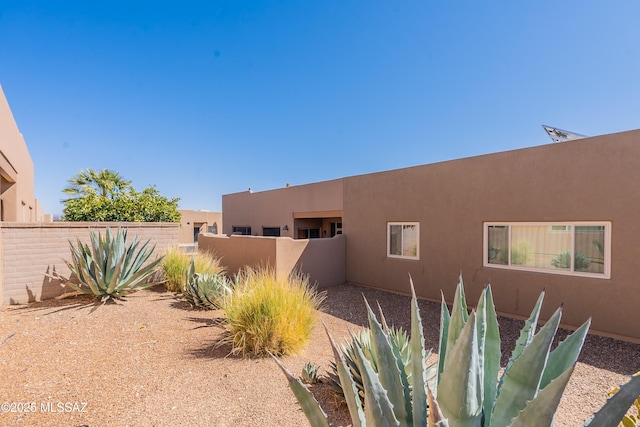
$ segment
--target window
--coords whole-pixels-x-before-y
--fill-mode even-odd
[[[298,231],[298,239],[307,239],[320,238],[320,229],[314,228],[299,228]]]
[[[249,226],[232,226],[232,234],[237,235],[251,235],[251,227]]]
[[[573,223],[484,223],[484,266],[513,269],[605,278],[610,278],[610,258],[611,222],[577,222]]]
[[[390,257],[396,258],[419,259],[419,222],[408,222],[404,223],[396,222],[391,222],[387,224],[387,256]]]
[[[267,236],[278,237],[281,235],[280,232],[280,227],[262,227],[263,232],[263,236]]]

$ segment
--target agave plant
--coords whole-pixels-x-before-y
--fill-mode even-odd
[[[371,347],[371,330],[368,328],[364,328],[358,333],[353,333],[351,341],[348,341],[339,348],[355,382],[361,400],[364,404],[364,395],[365,391],[362,380],[362,376],[357,362],[356,347],[360,347],[364,355],[369,361],[377,373],[379,369],[375,354]],[[393,327],[388,328],[383,320],[383,327],[388,330],[391,346],[400,354],[408,379],[410,387],[411,385],[410,358],[411,354],[409,346],[409,339],[407,333],[402,329]],[[344,394],[339,377],[337,364],[334,362],[330,362],[331,370],[328,374],[327,383],[336,396],[343,401],[345,400]],[[380,312],[381,318],[384,320],[381,310]]]
[[[319,367],[312,362],[308,362],[302,369],[301,379],[304,383],[309,384],[316,384],[319,380],[319,374],[318,376]]]
[[[91,245],[85,244],[78,239],[76,247],[69,241],[72,256],[71,262],[64,260],[73,275],[68,278],[58,275],[54,278],[61,280],[62,284],[82,293],[95,295],[105,301],[111,298],[119,299],[127,294],[156,284],[147,280],[155,271],[157,265],[161,262],[162,258],[146,263],[155,249],[155,245],[148,249],[149,239],[141,247],[136,235],[127,246],[127,230],[119,229],[114,236],[108,227],[104,236],[100,233],[90,232],[90,239]],[[74,275],[77,281],[71,281]]]
[[[443,297],[441,314],[440,349],[436,381],[429,384],[423,330],[415,292],[412,284],[411,336],[409,342],[413,383],[411,389],[400,357],[390,343],[389,333],[379,321],[367,304],[372,343],[379,365],[386,367],[376,372],[355,340],[356,360],[361,370],[365,393],[364,406],[358,397],[356,384],[342,355],[329,334],[346,400],[354,427],[379,426],[400,426],[547,427],[553,425],[554,416],[567,383],[572,373],[590,323],[586,322],[551,352],[551,345],[560,321],[562,309],[558,309],[537,334],[535,330],[544,296],[544,291],[540,296],[518,339],[510,360],[503,372],[499,377],[501,353],[497,318],[489,285],[483,290],[475,310],[468,311],[461,277],[450,314]],[[640,394],[640,375],[636,375],[605,403],[584,426],[595,427],[607,427],[617,425],[631,404]],[[329,426],[328,419],[309,390],[274,357],[289,380],[289,384],[312,426]]]
[[[231,283],[223,274],[201,273],[194,273],[195,269],[195,261],[192,259],[186,273],[188,280],[183,290],[183,294],[186,299],[194,308],[211,309],[218,309],[222,307],[222,302],[224,298],[231,294]]]

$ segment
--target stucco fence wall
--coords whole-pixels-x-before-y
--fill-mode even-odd
[[[70,272],[64,261],[70,259],[69,241],[76,242],[78,238],[85,243],[89,242],[90,231],[104,232],[108,226],[115,231],[119,227],[128,229],[128,243],[136,236],[143,242],[149,239],[157,246],[154,254],[159,254],[170,245],[178,245],[179,223],[94,223],[80,222],[76,223],[60,222],[51,223],[0,223],[0,245],[1,249],[0,268],[0,304],[5,305],[26,303],[55,297],[62,294],[65,290],[58,281],[44,276],[54,271],[68,278]]]
[[[198,249],[213,253],[217,257],[221,258],[221,262],[230,274],[236,274],[243,266],[250,266],[254,267],[267,266],[274,268],[278,277],[286,277],[296,269],[309,276],[310,282],[320,288],[345,283],[345,259],[346,237],[342,235],[324,239],[302,239],[296,240],[286,237],[241,236],[237,235],[228,236],[204,233],[199,236]]]

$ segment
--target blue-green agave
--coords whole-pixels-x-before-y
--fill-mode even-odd
[[[56,274],[54,278],[61,280],[62,284],[82,293],[92,294],[105,301],[111,298],[120,298],[127,294],[157,284],[149,281],[162,257],[147,263],[156,246],[149,247],[149,239],[139,248],[140,243],[136,235],[127,246],[127,231],[120,228],[114,236],[108,227],[104,236],[100,233],[90,232],[90,245],[82,243],[78,238],[76,247],[70,241],[71,257],[71,262],[64,260],[73,275],[69,279]],[[71,279],[76,276],[77,281]]]
[[[400,426],[477,427],[548,427],[553,425],[554,416],[583,344],[590,322],[586,322],[551,352],[551,345],[560,321],[562,308],[558,309],[536,334],[535,330],[544,296],[540,295],[520,334],[510,360],[503,372],[499,376],[501,355],[498,325],[490,285],[483,290],[475,310],[468,312],[461,276],[450,313],[442,298],[439,359],[434,379],[429,378],[421,319],[412,282],[411,335],[410,339],[412,388],[410,387],[400,356],[390,343],[389,334],[368,306],[369,322],[378,365],[387,367],[376,372],[364,355],[360,346],[356,346],[356,355],[366,392],[363,406],[360,400],[352,375],[335,343],[329,334],[346,400],[354,427]],[[635,375],[583,425],[591,427],[609,427],[617,424],[640,393],[640,375]],[[287,377],[290,385],[313,427],[330,426],[327,417],[306,387],[275,358]]]
[[[187,281],[183,289],[183,295],[188,302],[195,308],[207,309],[212,310],[221,308],[225,298],[231,295],[232,284],[223,274],[203,273],[195,273],[195,262],[193,257],[186,272]]]
[[[352,334],[351,341],[346,341],[340,348],[344,360],[347,365],[356,384],[361,400],[364,401],[364,389],[356,355],[356,346],[360,347],[363,354],[372,364],[373,369],[377,372],[378,368],[376,357],[371,346],[371,330],[368,328],[364,328],[360,331]],[[390,339],[390,343],[395,351],[399,352],[408,377],[409,385],[412,386],[410,367],[410,358],[411,354],[409,346],[409,338],[407,334],[403,329],[394,327],[388,328],[381,311],[380,312],[382,324]],[[327,380],[329,386],[337,398],[344,401],[344,395],[338,373],[338,368],[336,362],[331,362]]]
[[[303,368],[301,374],[301,379],[303,383],[310,384],[316,384],[319,380],[319,366],[311,362],[307,362]]]

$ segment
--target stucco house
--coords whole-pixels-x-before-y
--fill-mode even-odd
[[[31,222],[42,221],[44,213],[41,206],[34,196],[34,166],[26,144],[15,121],[1,86],[0,87],[0,221],[25,222]]]
[[[344,236],[344,277],[333,279],[407,294],[409,273],[420,297],[439,301],[441,289],[448,300],[452,298],[459,273],[462,272],[470,302],[476,299],[484,285],[491,282],[498,312],[517,318],[527,316],[541,291],[547,290],[542,318],[548,318],[560,304],[564,304],[564,326],[576,327],[592,316],[591,332],[640,342],[640,243],[640,129],[492,154],[261,192],[246,192],[224,195],[222,200],[224,233],[301,238],[328,237],[341,232]],[[234,251],[233,246],[217,247],[211,247],[224,257]]]

